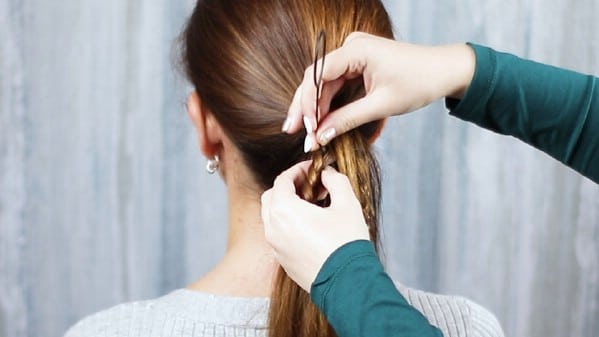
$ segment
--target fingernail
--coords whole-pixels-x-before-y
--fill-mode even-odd
[[[311,152],[312,149],[314,145],[314,135],[310,133],[306,136],[304,144],[304,152],[307,153]]]
[[[329,143],[336,135],[336,131],[334,128],[330,128],[323,132],[319,138],[320,142],[321,145],[325,145]]]
[[[282,132],[287,133],[289,130],[292,124],[292,120],[293,121],[291,117],[288,117],[285,121],[282,128]]]
[[[308,134],[309,134],[313,133],[314,130],[312,124],[309,119],[308,117],[304,116],[303,119],[304,125]]]
[[[322,93],[324,82],[321,82],[319,88],[318,92],[319,96],[318,94],[318,99],[320,100],[322,96]]]
[[[320,106],[318,106],[320,105],[316,106],[316,115],[318,121],[320,118]]]

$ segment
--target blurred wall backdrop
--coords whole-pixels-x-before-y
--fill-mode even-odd
[[[205,174],[196,138],[183,106],[189,88],[173,69],[174,41],[192,7],[192,0],[128,0],[83,1],[1,0],[0,5],[0,337],[57,336],[83,316],[124,301],[151,298],[190,283],[214,265],[223,252],[226,236],[225,188],[219,178]],[[519,141],[484,131],[448,116],[440,103],[421,112],[391,121],[378,147],[384,170],[385,259],[391,275],[409,285],[432,291],[466,296],[488,307],[498,316],[508,336],[596,336],[599,326],[599,187]],[[595,0],[487,0],[399,0],[386,2],[395,22],[399,39],[428,44],[474,41],[537,60],[599,75],[599,3]]]

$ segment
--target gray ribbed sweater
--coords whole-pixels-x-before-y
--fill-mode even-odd
[[[180,289],[157,299],[123,304],[93,315],[84,319],[75,325],[66,333],[65,337],[243,337],[267,336],[267,319],[269,302],[269,298],[239,298],[220,296]],[[432,294],[398,285],[399,290],[412,305],[426,316],[431,323],[441,329],[445,337],[504,337],[503,332],[496,318],[487,310],[465,298]]]

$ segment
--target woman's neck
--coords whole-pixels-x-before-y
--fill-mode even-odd
[[[194,290],[221,295],[239,297],[270,297],[272,280],[278,265],[275,261],[272,250],[265,240],[260,210],[260,194],[249,190],[245,187],[230,183],[228,184],[229,206],[229,225],[227,249],[225,255],[218,265],[207,274],[188,288]]]

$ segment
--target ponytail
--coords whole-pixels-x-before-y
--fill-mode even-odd
[[[370,238],[376,245],[378,241],[378,219],[380,200],[380,171],[377,161],[372,152],[369,140],[358,130],[353,130],[338,137],[322,149],[312,153],[312,164],[309,169],[306,183],[302,188],[301,192],[305,200],[316,203],[321,186],[320,177],[323,170],[330,165],[347,176],[361,205],[364,217],[369,229]],[[279,266],[274,284],[269,317],[270,326],[269,337],[331,337],[336,336],[335,332],[319,309],[312,303],[309,295],[287,276],[283,269]]]

